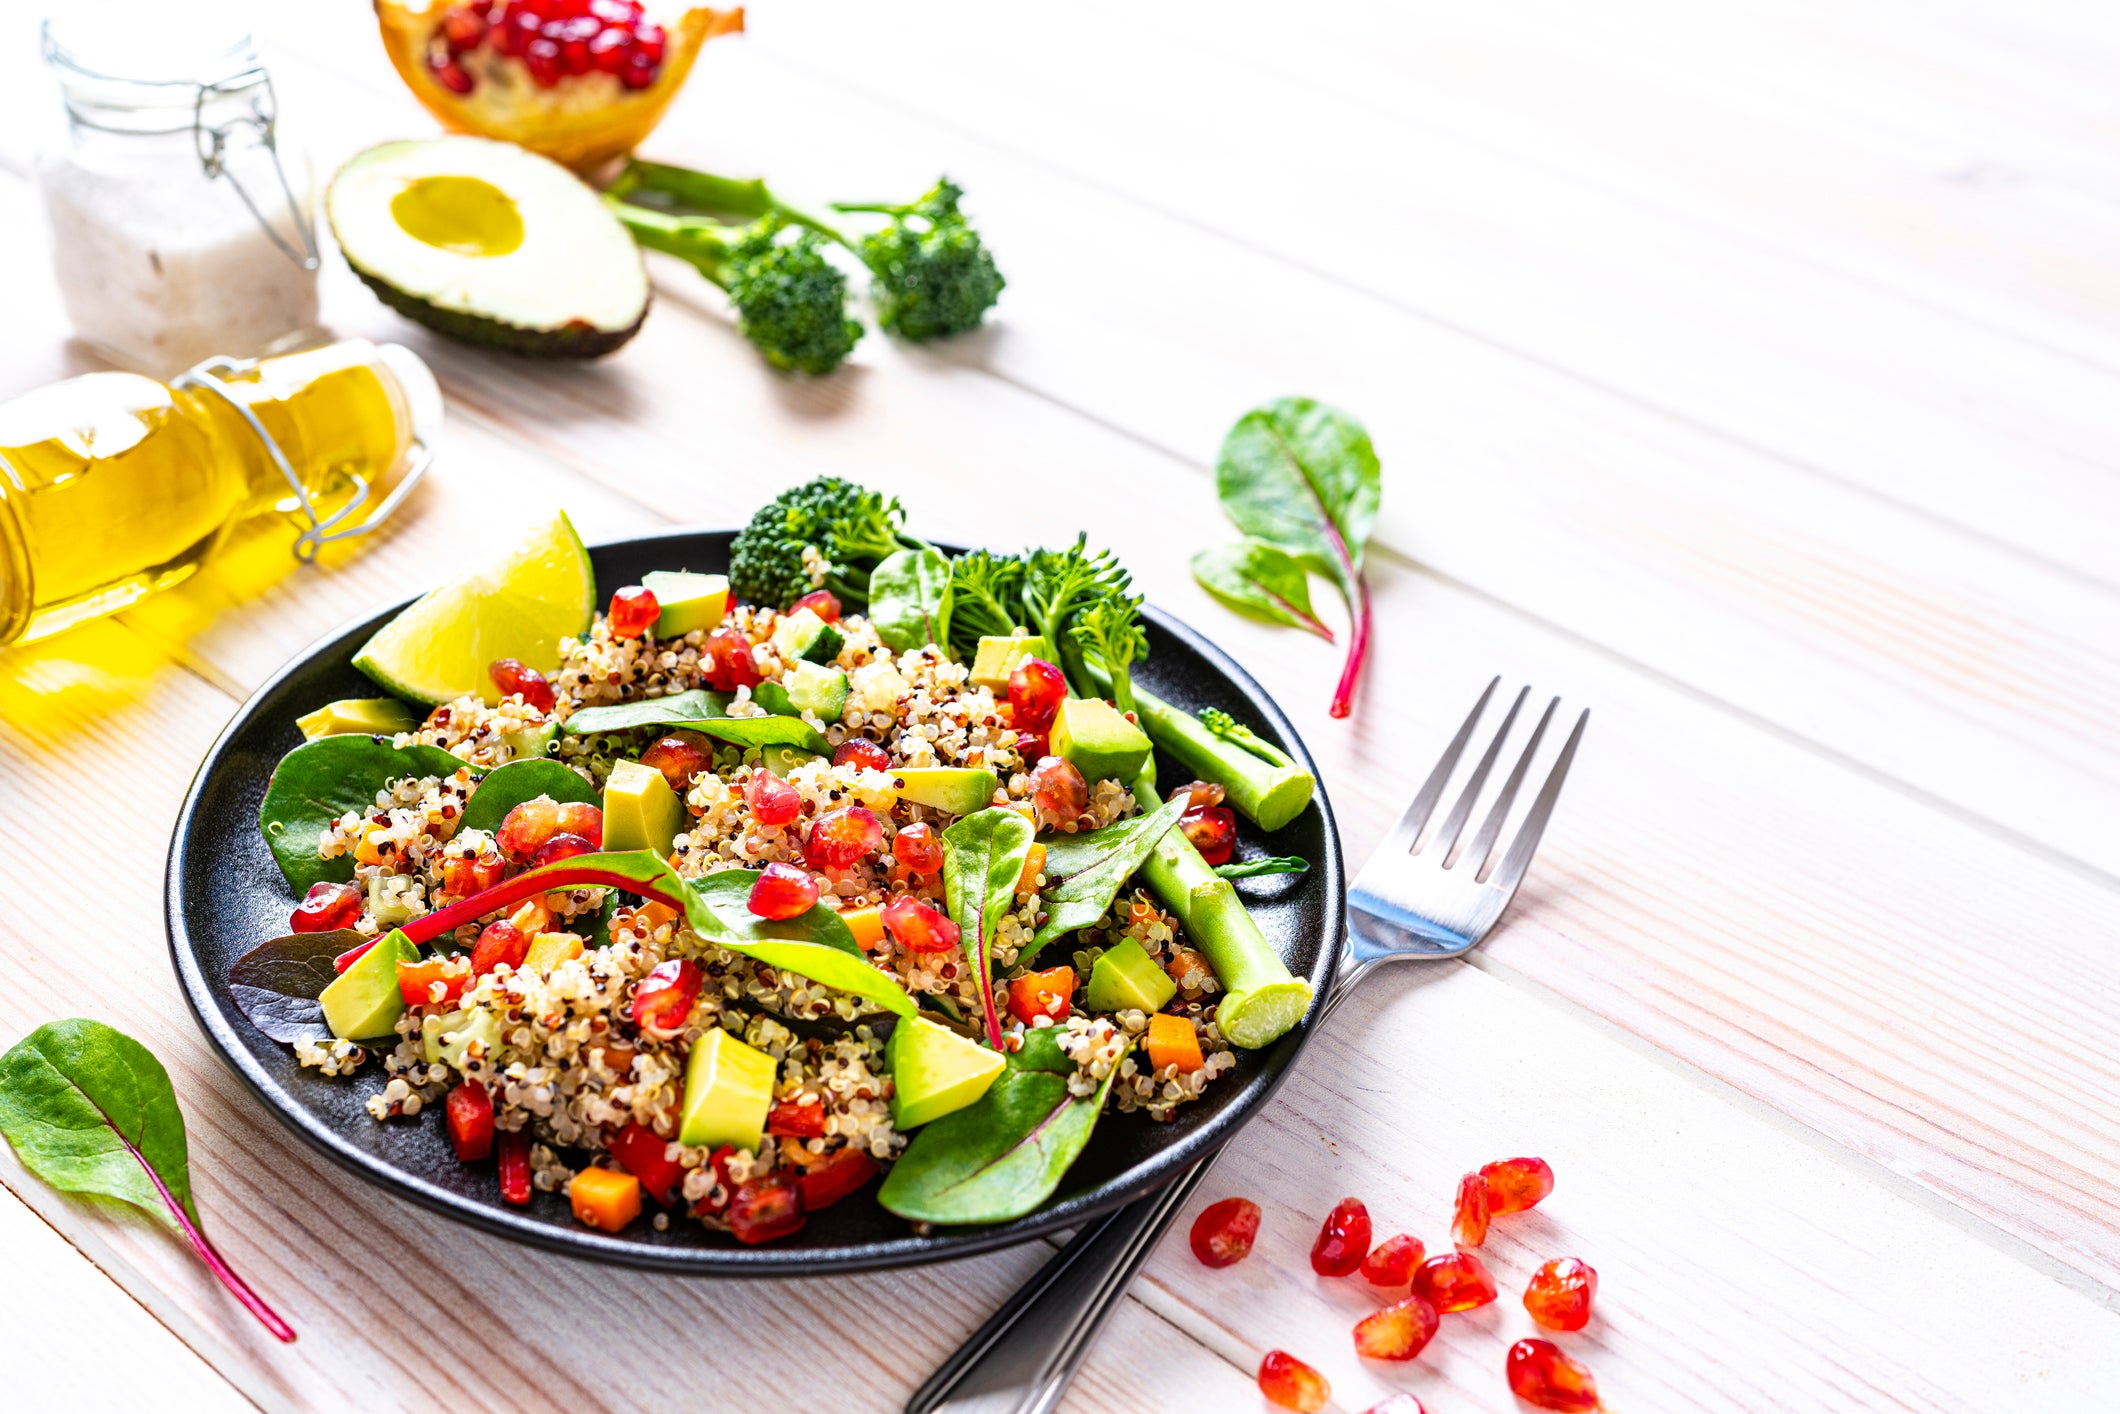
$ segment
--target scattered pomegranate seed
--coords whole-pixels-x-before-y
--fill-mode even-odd
[[[1058,667],[1047,661],[1033,658],[1025,660],[1012,671],[1009,683],[1009,697],[1016,730],[1044,735],[1049,732],[1061,702],[1066,698],[1068,690],[1064,675]]]
[[[719,691],[732,692],[744,687],[755,687],[761,680],[750,641],[737,629],[724,627],[715,629],[708,636],[703,648],[711,664],[706,675],[709,686]]]
[[[1373,1248],[1360,1266],[1361,1275],[1372,1284],[1381,1287],[1393,1287],[1408,1284],[1425,1257],[1425,1247],[1421,1239],[1401,1234],[1387,1239]]]
[[[461,1162],[470,1163],[485,1159],[492,1150],[495,1134],[491,1096],[484,1085],[476,1080],[466,1079],[450,1090],[445,1106],[446,1123],[456,1155]]]
[[[1365,1205],[1358,1199],[1349,1197],[1336,1204],[1324,1221],[1311,1251],[1311,1266],[1320,1276],[1343,1277],[1356,1271],[1368,1253],[1372,1238],[1371,1220]]]
[[[697,733],[679,732],[659,738],[640,757],[641,763],[660,772],[680,798],[689,791],[693,779],[712,768],[712,751],[705,738]]]
[[[956,948],[960,939],[959,927],[939,911],[909,895],[899,895],[884,905],[881,914],[883,923],[893,940],[910,952],[921,953],[945,952]]]
[[[528,1130],[503,1131],[497,1135],[498,1164],[500,1193],[504,1202],[513,1206],[528,1206],[532,1197],[531,1169],[529,1159],[532,1137]]]
[[[856,737],[848,739],[836,750],[832,759],[835,765],[853,765],[863,770],[888,771],[890,767],[889,756],[882,747],[865,739]]]
[[[1453,1241],[1460,1247],[1476,1247],[1483,1244],[1489,1227],[1489,1194],[1480,1172],[1471,1172],[1462,1176],[1457,1191],[1452,1228]]]
[[[1544,1339],[1523,1339],[1512,1345],[1506,1359],[1507,1380],[1513,1395],[1538,1408],[1572,1414],[1595,1410],[1600,1407],[1594,1378],[1587,1368],[1564,1353],[1558,1346]]]
[[[312,885],[303,899],[291,913],[290,928],[295,933],[327,932],[353,927],[362,914],[365,896],[360,888],[349,883],[321,881]]]
[[[644,587],[635,585],[621,588],[612,594],[606,619],[613,637],[625,639],[640,637],[649,633],[660,614],[660,604],[654,593]],[[536,43],[550,43],[542,40]]]
[[[800,1229],[804,1222],[803,1194],[797,1179],[783,1170],[748,1179],[737,1187],[727,1212],[731,1231],[738,1240],[747,1244],[757,1244],[788,1235]]]
[[[1430,1257],[1415,1271],[1412,1282],[1412,1293],[1428,1301],[1438,1312],[1446,1314],[1473,1309],[1494,1301],[1499,1294],[1495,1281],[1478,1257],[1470,1252],[1450,1252]]]
[[[1180,817],[1179,826],[1206,863],[1213,866],[1228,862],[1233,853],[1236,840],[1236,821],[1233,813],[1225,807],[1215,806],[1203,809],[1190,809]]]
[[[788,613],[794,613],[807,608],[825,623],[837,623],[843,614],[841,600],[828,591],[820,589],[800,597],[789,606]]]
[[[675,1033],[683,1029],[703,986],[704,975],[698,964],[690,959],[672,959],[658,964],[635,987],[630,1014],[635,1025],[645,1030]]]
[[[1050,745],[1048,733],[1020,733],[1015,744],[1015,748],[1024,762],[1034,765],[1050,754]]]
[[[1420,1296],[1413,1295],[1383,1308],[1358,1322],[1352,1333],[1357,1353],[1368,1358],[1401,1361],[1414,1359],[1437,1332],[1440,1322],[1436,1310]]]
[[[1480,1174],[1488,1190],[1490,1216],[1526,1211],[1554,1191],[1553,1169],[1541,1158],[1523,1157],[1491,1162],[1481,1167]]]
[[[758,823],[773,826],[785,826],[794,822],[801,814],[802,798],[797,788],[762,768],[754,768],[744,786],[745,799]]]
[[[1538,1324],[1549,1329],[1564,1331],[1582,1330],[1589,1320],[1598,1282],[1596,1270],[1576,1257],[1548,1260],[1534,1274],[1524,1294],[1523,1304]]]
[[[559,832],[551,836],[535,853],[529,862],[532,868],[542,867],[584,854],[595,852],[597,845],[588,839],[570,832]]]
[[[526,861],[559,831],[559,809],[557,803],[545,796],[533,800],[521,802],[509,811],[496,832],[496,843],[505,855],[518,862]]]
[[[557,817],[557,828],[562,833],[575,835],[589,842],[593,849],[600,849],[603,835],[603,812],[599,806],[584,802],[567,802],[560,805]]]
[[[504,963],[512,968],[521,966],[527,953],[529,938],[512,922],[501,920],[487,925],[481,932],[472,954],[472,968],[474,975],[485,975]]]
[[[894,857],[915,875],[932,875],[941,869],[944,857],[943,848],[933,827],[923,822],[916,822],[900,829],[895,836],[892,847]]]
[[[1225,798],[1225,788],[1219,784],[1195,780],[1171,793],[1171,798],[1182,796],[1188,800],[1186,811],[1202,810],[1221,805]]]
[[[1309,1365],[1284,1351],[1273,1350],[1263,1358],[1257,1376],[1257,1383],[1264,1397],[1275,1405],[1304,1414],[1315,1414],[1325,1408],[1330,1398],[1330,1385],[1323,1375]]]
[[[813,822],[805,848],[806,861],[815,869],[847,869],[878,849],[883,838],[880,819],[865,806],[851,805],[823,814]]]
[[[808,871],[786,863],[775,862],[767,864],[754,884],[748,898],[748,911],[762,918],[778,920],[796,917],[807,912],[818,902],[819,890],[815,876]]]
[[[504,658],[493,661],[489,666],[489,675],[503,698],[518,696],[528,705],[542,712],[550,713],[556,704],[554,690],[543,674],[514,659]]]
[[[683,1165],[667,1157],[667,1141],[637,1121],[628,1123],[609,1139],[607,1146],[612,1159],[639,1180],[645,1193],[660,1205],[667,1207],[674,1205],[684,1174]]]
[[[1028,1026],[1042,1015],[1057,1024],[1066,1020],[1071,1010],[1071,997],[1076,985],[1076,975],[1072,968],[1063,965],[1017,977],[1010,982],[1008,1006],[1010,1014]]]
[[[800,1101],[777,1101],[770,1107],[765,1132],[776,1136],[802,1138],[822,1137],[824,1133],[825,1109],[821,1099],[808,1099]]]
[[[1401,1391],[1372,1407],[1364,1414],[1426,1414],[1425,1408],[1416,1396]]]
[[[1078,819],[1088,805],[1088,786],[1080,770],[1071,762],[1062,757],[1048,755],[1042,758],[1029,776],[1033,802],[1039,811],[1056,820],[1071,821]]]
[[[1227,1267],[1248,1256],[1254,1246],[1261,1219],[1261,1208],[1246,1198],[1232,1197],[1211,1204],[1199,1214],[1191,1228],[1190,1245],[1199,1261],[1211,1268]]]

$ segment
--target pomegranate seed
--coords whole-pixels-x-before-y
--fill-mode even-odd
[[[593,64],[586,40],[566,40],[561,43],[561,66],[570,77],[588,73]]]
[[[1049,731],[1061,702],[1067,695],[1067,685],[1061,670],[1050,662],[1034,658],[1025,660],[1014,669],[1009,679],[1009,697],[1016,729],[1043,735]]]
[[[496,843],[504,854],[518,862],[526,861],[559,831],[559,807],[548,796],[516,804],[505,816],[495,836]]]
[[[657,965],[636,985],[630,1012],[634,1024],[644,1030],[674,1033],[683,1029],[703,986],[704,975],[698,964],[689,959],[671,959]]]
[[[561,832],[555,834],[539,847],[529,862],[532,868],[542,867],[560,862],[566,859],[595,851],[597,846],[588,839],[573,833]]]
[[[435,53],[428,56],[428,65],[436,81],[451,92],[460,95],[470,94],[474,86],[473,78],[452,58],[445,54]]]
[[[733,692],[744,687],[755,687],[762,679],[757,669],[750,641],[739,631],[732,628],[717,628],[708,635],[704,647],[712,663],[707,675],[709,685],[718,691]]]
[[[503,658],[489,664],[489,676],[503,697],[520,696],[525,704],[545,713],[551,712],[556,704],[554,690],[544,675],[515,659]]]
[[[540,36],[530,40],[522,46],[522,55],[525,66],[532,79],[539,87],[548,88],[555,87],[562,75],[559,59],[559,45],[554,41]]]
[[[310,887],[305,897],[291,913],[290,930],[297,933],[328,932],[351,927],[358,922],[364,907],[364,895],[361,889],[349,883],[320,881]]]
[[[1315,1414],[1325,1408],[1330,1398],[1330,1384],[1316,1369],[1283,1351],[1273,1350],[1263,1358],[1257,1376],[1258,1387],[1267,1400],[1275,1405],[1304,1414]]]
[[[610,1156],[622,1167],[638,1179],[647,1195],[665,1208],[673,1205],[684,1174],[681,1164],[667,1157],[667,1142],[646,1126],[631,1121],[607,1141]]]
[[[1365,1414],[1426,1414],[1425,1408],[1416,1396],[1405,1392],[1400,1392],[1371,1407]]]
[[[1439,1326],[1439,1315],[1429,1303],[1416,1294],[1383,1308],[1358,1322],[1352,1332],[1357,1353],[1368,1358],[1401,1361],[1414,1359],[1435,1334]]]
[[[1245,1198],[1228,1198],[1209,1205],[1197,1217],[1190,1231],[1190,1245],[1199,1261],[1210,1268],[1227,1267],[1249,1255],[1255,1242],[1262,1212],[1257,1204]]]
[[[1489,1197],[1484,1178],[1477,1171],[1462,1175],[1457,1191],[1452,1228],[1453,1241],[1460,1247],[1476,1247],[1483,1244],[1489,1227]]]
[[[887,771],[891,768],[889,756],[881,746],[862,738],[850,738],[835,751],[832,764],[841,766],[852,765],[862,770]]]
[[[892,849],[894,857],[915,875],[932,875],[941,869],[944,858],[943,848],[934,829],[927,823],[915,823],[901,828],[894,839]]]
[[[1526,1211],[1554,1191],[1553,1169],[1541,1158],[1522,1157],[1500,1160],[1484,1165],[1479,1171],[1488,1191],[1490,1216]]]
[[[774,1172],[747,1180],[736,1188],[727,1213],[732,1235],[745,1244],[757,1244],[791,1234],[801,1228],[804,1222],[802,1191],[796,1178],[785,1172]]]
[[[625,87],[636,90],[644,89],[652,85],[659,69],[659,60],[636,46],[629,53],[626,63],[617,76]]]
[[[1438,1312],[1447,1314],[1473,1309],[1494,1301],[1499,1292],[1491,1275],[1477,1256],[1468,1252],[1451,1252],[1430,1257],[1415,1271],[1412,1282],[1412,1293],[1428,1301]]]
[[[529,1156],[533,1137],[526,1129],[499,1133],[497,1139],[500,1194],[504,1202],[513,1206],[528,1206],[533,1192]]]
[[[487,925],[481,932],[472,954],[472,970],[475,975],[484,975],[505,964],[513,968],[522,966],[529,944],[529,938],[511,922],[501,920]]]
[[[641,763],[659,771],[681,798],[689,791],[693,779],[711,769],[712,753],[706,738],[696,733],[681,732],[659,738],[640,757]]]
[[[569,802],[560,804],[557,817],[557,828],[562,833],[574,835],[587,841],[593,849],[600,849],[603,835],[603,813],[600,807],[584,802]]]
[[[1311,1250],[1311,1264],[1315,1272],[1322,1276],[1343,1277],[1356,1271],[1368,1253],[1372,1237],[1371,1221],[1365,1205],[1357,1198],[1342,1199],[1329,1213]]]
[[[1233,813],[1225,807],[1216,806],[1189,810],[1180,817],[1179,826],[1207,864],[1215,866],[1228,862],[1234,850],[1236,835],[1236,821]]]
[[[641,586],[627,586],[616,591],[611,598],[607,615],[608,626],[613,636],[620,638],[635,638],[648,634],[660,613],[659,601],[653,592]]]
[[[506,862],[495,848],[487,847],[474,857],[446,857],[439,866],[443,893],[458,898],[464,898],[492,887],[503,880]]]
[[[791,614],[807,608],[825,623],[835,623],[840,620],[843,610],[841,601],[829,591],[819,589],[799,598],[788,607]]]
[[[659,64],[664,54],[666,39],[665,32],[660,25],[651,22],[636,25],[633,33],[634,41],[638,51],[648,56],[652,62]]]
[[[493,1105],[490,1095],[481,1082],[467,1079],[455,1086],[448,1095],[445,1107],[446,1124],[457,1156],[461,1162],[470,1163],[485,1159],[491,1151],[494,1138]]]
[[[601,32],[589,45],[592,62],[595,68],[602,72],[617,75],[623,68],[629,55],[630,35],[621,29],[609,28]]]
[[[759,917],[777,920],[796,917],[806,912],[818,902],[819,890],[815,877],[807,871],[785,863],[775,862],[764,866],[748,897],[748,910]]]
[[[900,946],[914,953],[933,953],[951,951],[958,945],[960,934],[958,926],[937,910],[908,895],[898,895],[883,907],[881,917],[887,931]]]
[[[1071,762],[1062,757],[1047,755],[1040,760],[1030,775],[1030,786],[1034,805],[1042,813],[1058,821],[1066,822],[1078,819],[1088,805],[1088,786],[1080,770]]]
[[[1218,784],[1195,780],[1173,792],[1171,798],[1182,796],[1187,799],[1186,812],[1202,810],[1222,805],[1226,794],[1224,787]]]
[[[1394,1236],[1377,1245],[1364,1260],[1360,1269],[1363,1276],[1372,1284],[1381,1287],[1393,1287],[1408,1284],[1425,1257],[1425,1247],[1420,1239],[1404,1234]]]
[[[851,805],[825,813],[813,822],[805,849],[807,862],[817,869],[847,869],[880,847],[882,836],[881,820],[865,806]]]
[[[1538,1408],[1572,1414],[1596,1410],[1599,1404],[1594,1377],[1588,1369],[1545,1339],[1523,1339],[1512,1345],[1506,1359],[1507,1380],[1513,1395]]]
[[[770,1106],[765,1132],[776,1136],[803,1138],[822,1137],[824,1133],[825,1113],[821,1100],[810,1099],[797,1102],[779,1101]]]
[[[454,52],[476,47],[485,36],[487,25],[483,7],[476,5],[460,4],[451,7],[442,19],[440,30],[445,42]]]
[[[1064,965],[1041,971],[1031,972],[1010,981],[1008,1009],[1013,1017],[1027,1025],[1042,1015],[1057,1024],[1066,1020],[1071,1010],[1071,996],[1076,986],[1076,976],[1072,968]]]
[[[1523,1304],[1538,1324],[1549,1329],[1564,1331],[1580,1331],[1588,1322],[1598,1283],[1596,1270],[1578,1258],[1568,1257],[1547,1261],[1534,1274],[1524,1294]]]
[[[762,768],[755,768],[746,780],[744,788],[745,799],[758,823],[771,826],[785,826],[794,822],[801,814],[802,798],[797,788]]]

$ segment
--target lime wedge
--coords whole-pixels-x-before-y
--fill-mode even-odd
[[[500,699],[487,668],[496,659],[513,658],[548,675],[558,668],[560,641],[589,629],[595,605],[594,577],[587,552],[564,511],[532,529],[509,551],[426,594],[378,631],[353,658],[354,665],[392,693],[423,703],[437,704],[475,693],[491,705]]]

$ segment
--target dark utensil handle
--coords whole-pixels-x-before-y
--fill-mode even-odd
[[[1157,1193],[1134,1202],[1083,1229],[951,1356],[906,1404],[908,1414],[1045,1414],[1056,1405],[1079,1363],[1118,1304],[1118,1299],[1217,1157],[1211,1154]]]

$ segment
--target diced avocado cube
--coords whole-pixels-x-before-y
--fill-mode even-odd
[[[397,698],[339,699],[298,718],[296,723],[307,739],[343,734],[393,735],[414,730],[417,724],[411,709]]]
[[[540,726],[515,728],[503,731],[500,735],[512,752],[512,759],[540,758],[548,755],[560,729],[557,723],[549,721]]]
[[[429,1015],[422,1019],[422,1038],[426,1061],[430,1064],[442,1063],[460,1071],[463,1067],[467,1048],[474,1039],[482,1042],[484,1055],[491,1057],[499,1045],[501,1026],[498,1014],[484,1007],[454,1010],[439,1016]]]
[[[657,639],[678,637],[697,629],[712,629],[725,617],[730,595],[729,582],[724,575],[676,571],[652,571],[642,575],[641,584],[656,596],[660,612],[651,632]]]
[[[1005,637],[985,636],[980,638],[970,675],[971,684],[998,692],[1005,691],[1015,668],[1028,659],[1053,660],[1045,637],[1038,635]]]
[[[748,1045],[718,1027],[708,1031],[693,1047],[687,1065],[679,1139],[682,1144],[715,1147],[725,1144],[755,1151],[760,1146],[779,1066],[771,1056]]]
[[[397,963],[418,961],[419,951],[399,929],[390,931],[323,990],[319,998],[326,1022],[337,1038],[359,1041],[390,1037],[405,1006],[397,975]]]
[[[613,764],[604,792],[602,848],[607,851],[649,849],[659,857],[667,857],[687,812],[661,771],[634,761],[619,760]]]
[[[826,623],[812,609],[804,608],[783,617],[775,628],[772,641],[782,658],[790,661],[800,659],[827,664],[835,659],[843,644],[843,637],[835,627]]]
[[[886,1044],[886,1064],[893,1078],[892,1121],[899,1130],[916,1127],[970,1105],[983,1096],[1007,1065],[1002,1055],[935,1022],[916,1016],[898,1019]]]
[[[1109,779],[1131,783],[1146,762],[1152,748],[1148,736],[1106,700],[1090,698],[1069,698],[1062,700],[1049,735],[1052,751],[1074,763],[1088,782]]]
[[[809,761],[821,758],[817,754],[797,747],[785,745],[772,745],[760,748],[761,764],[773,775],[785,778],[796,768]]]
[[[841,720],[850,691],[848,674],[838,669],[807,661],[797,662],[785,676],[783,685],[789,699],[798,712],[811,712],[827,724]]]
[[[997,773],[987,768],[949,767],[897,767],[892,772],[901,799],[957,815],[971,814],[988,807],[998,786]]]
[[[1135,939],[1127,938],[1104,952],[1093,965],[1085,991],[1085,1003],[1092,1011],[1104,1013],[1133,1009],[1155,1014],[1176,995],[1176,984]]]

